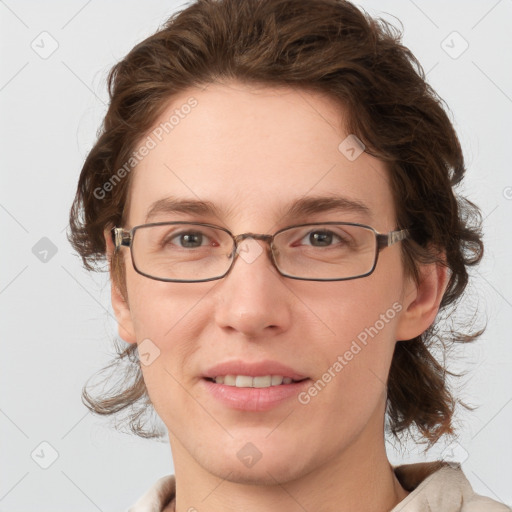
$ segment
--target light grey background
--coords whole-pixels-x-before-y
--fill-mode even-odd
[[[158,478],[173,471],[169,445],[115,433],[104,419],[90,416],[80,400],[82,384],[109,360],[115,328],[109,302],[107,274],[91,275],[82,270],[65,237],[67,218],[80,169],[107,106],[105,80],[108,70],[138,42],[151,33],[183,2],[145,1],[34,1],[0,0],[0,143],[0,217],[2,238],[0,292],[2,352],[0,374],[0,430],[1,434],[0,511],[124,511]],[[487,256],[477,272],[469,302],[489,318],[487,331],[480,341],[457,352],[454,368],[470,372],[458,384],[461,397],[479,409],[472,413],[459,411],[460,440],[453,446],[440,445],[424,456],[410,446],[407,456],[388,446],[392,463],[447,457],[462,461],[465,472],[476,491],[512,505],[512,381],[512,344],[509,321],[512,315],[511,245],[512,183],[510,160],[512,106],[511,35],[512,1],[373,0],[356,2],[370,13],[394,21],[394,15],[404,24],[404,41],[419,58],[432,85],[450,107],[467,158],[468,176],[464,190],[483,209]],[[39,466],[52,462],[53,449],[58,458],[46,470]]]

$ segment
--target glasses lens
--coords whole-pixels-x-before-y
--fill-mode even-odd
[[[277,234],[274,240],[274,244],[277,267],[285,274],[292,277],[333,280],[351,278],[364,275],[370,272],[374,267],[376,255],[376,236],[372,229],[366,227],[342,224],[318,224],[290,228]]]
[[[163,279],[191,281],[215,278],[224,274],[230,266],[233,243],[231,236],[226,232],[220,229],[194,224],[186,224],[169,224],[141,226],[135,230],[132,246],[133,262],[136,269],[142,273],[158,279]]]

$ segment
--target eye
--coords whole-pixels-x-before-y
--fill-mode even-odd
[[[198,248],[204,246],[209,246],[213,247],[217,245],[216,242],[212,241],[206,234],[197,230],[189,231],[183,231],[178,233],[174,232],[165,237],[162,245],[166,246],[175,246],[183,248]]]
[[[323,230],[315,230],[309,232],[301,238],[301,245],[309,245],[315,247],[327,247],[333,245],[333,241],[342,244],[349,242],[347,239],[336,233],[331,230],[321,229]]]

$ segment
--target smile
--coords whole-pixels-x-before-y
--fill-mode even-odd
[[[300,380],[293,380],[292,378],[279,375],[247,376],[248,375],[227,375],[223,376],[219,376],[209,379],[217,384],[223,384],[227,386],[242,388],[266,388],[270,387],[290,384],[296,382],[300,382]]]

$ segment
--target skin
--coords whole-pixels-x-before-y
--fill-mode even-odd
[[[230,274],[221,280],[201,283],[165,283],[143,277],[134,271],[128,249],[123,249],[126,267],[127,301],[112,282],[112,300],[122,339],[132,344],[148,338],[160,349],[160,356],[142,369],[149,396],[168,429],[177,483],[176,511],[183,512],[193,507],[202,512],[302,510],[342,511],[388,511],[407,495],[394,474],[385,453],[384,430],[386,383],[396,340],[408,340],[425,331],[435,318],[448,278],[443,267],[422,266],[419,286],[405,275],[401,261],[401,243],[381,251],[375,272],[368,277],[342,282],[297,281],[280,276],[264,252],[251,263],[238,258]],[[272,233],[297,221],[283,218],[278,210],[287,202],[311,194],[341,195],[364,202],[372,210],[369,218],[353,212],[328,212],[307,217],[306,222],[347,221],[366,223],[383,233],[396,229],[395,212],[385,164],[365,153],[351,162],[337,148],[348,135],[343,129],[343,112],[331,99],[303,90],[249,86],[234,81],[186,91],[172,99],[156,126],[193,95],[199,103],[142,161],[133,172],[125,230],[142,223],[152,202],[170,196],[213,201],[221,211],[220,217],[186,215],[157,217],[154,221],[181,220],[208,222],[226,227],[233,233]],[[367,326],[373,325],[396,302],[403,309],[305,406],[293,398],[266,412],[236,411],[212,399],[201,384],[201,372],[218,362],[239,359],[246,361],[276,360],[317,381]],[[250,468],[241,463],[236,453],[249,441],[262,453],[261,459]],[[108,253],[114,248],[106,235]]]

